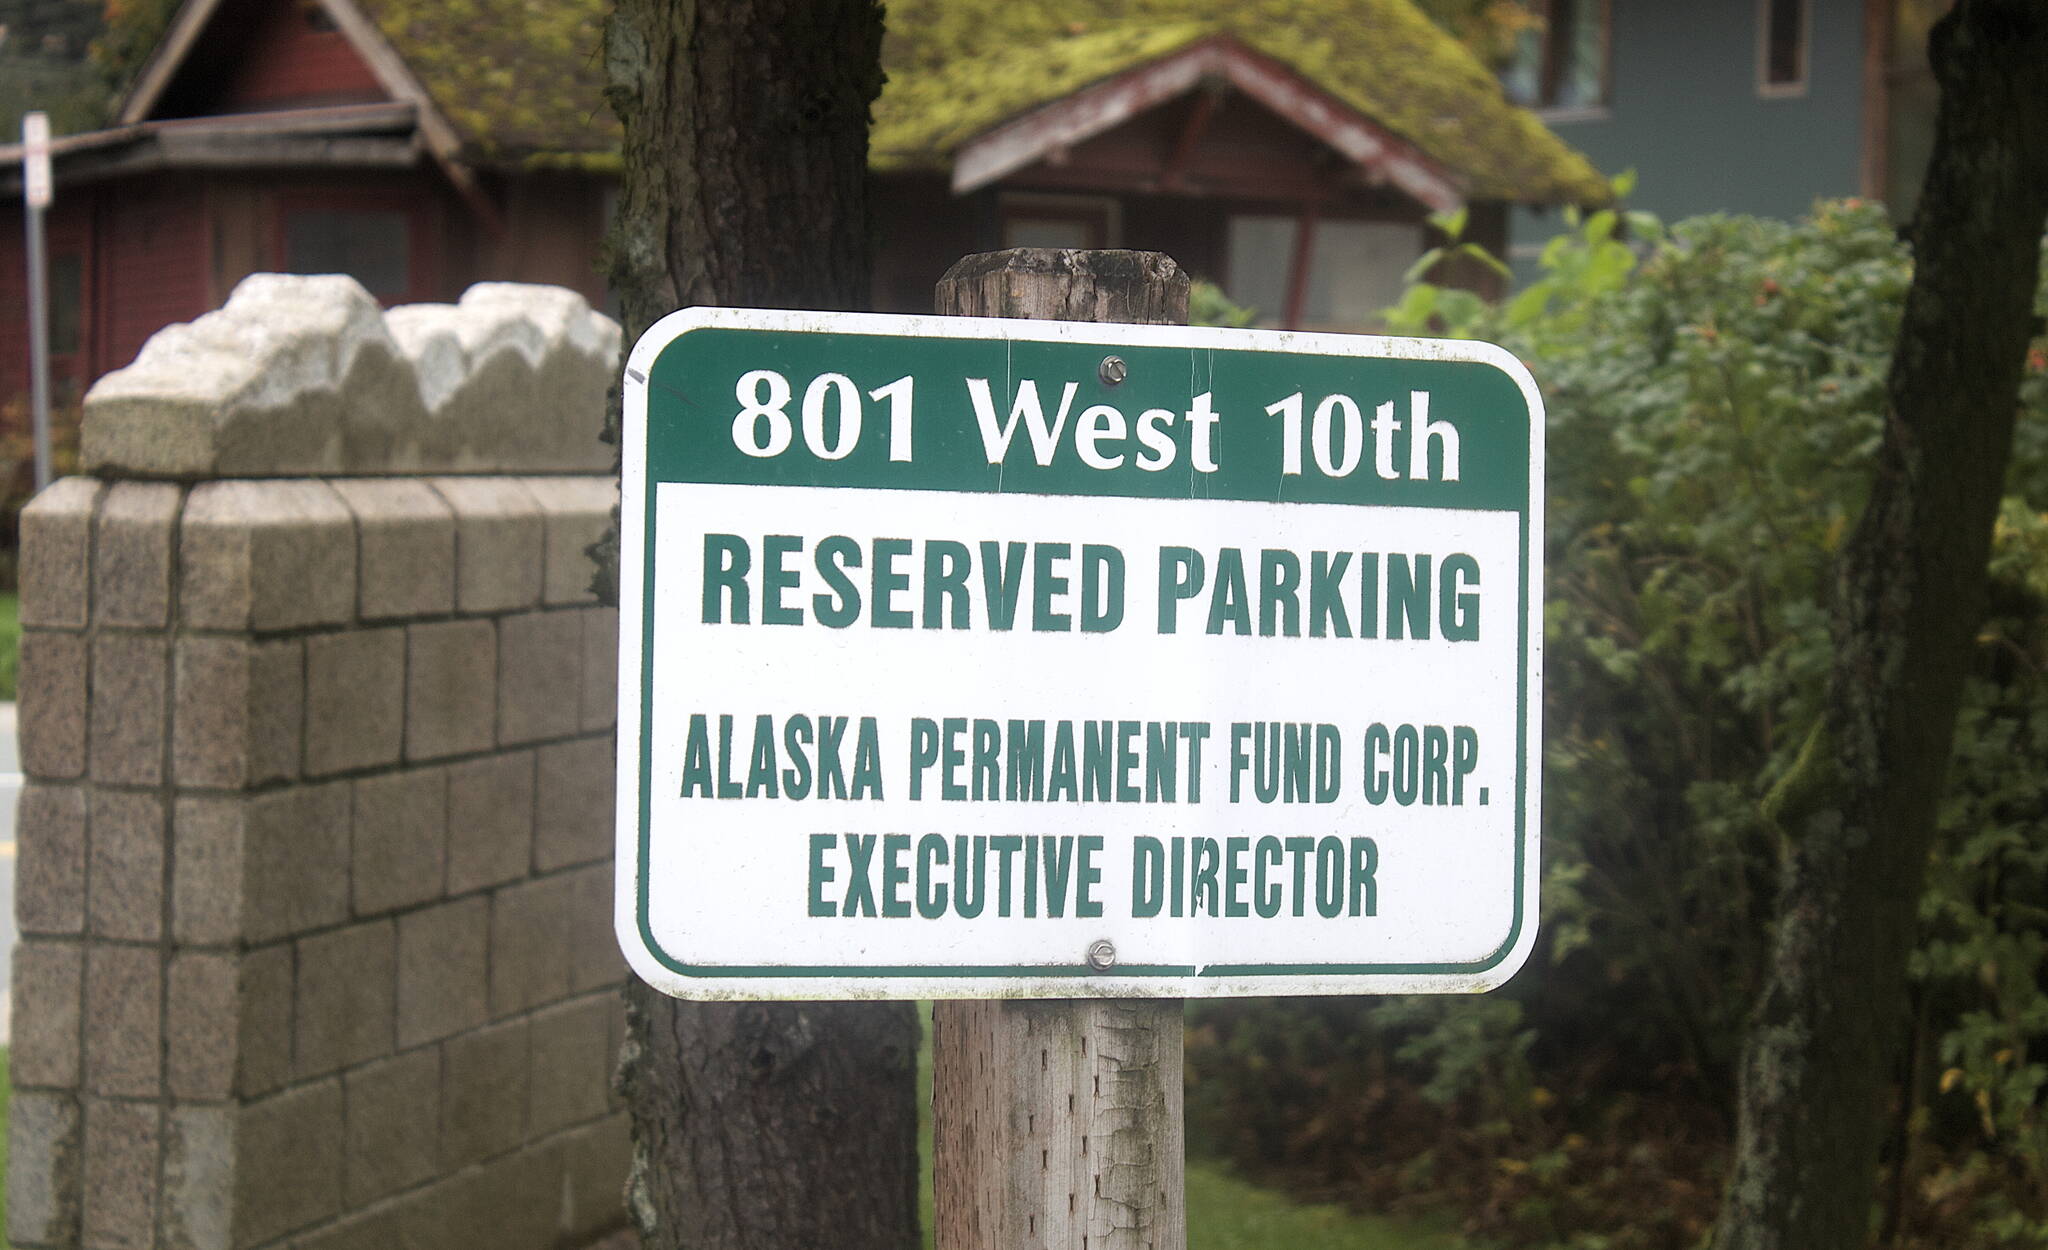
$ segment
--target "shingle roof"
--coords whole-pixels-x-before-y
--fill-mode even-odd
[[[1464,178],[1474,197],[1532,201],[1604,201],[1607,185],[1586,159],[1506,98],[1493,74],[1407,0],[890,0],[883,62],[890,79],[875,107],[872,157],[877,168],[945,168],[961,142],[1013,116],[1212,36],[1225,35],[1280,61]],[[617,160],[618,128],[602,99],[601,35],[607,0],[359,0],[475,153],[492,160],[591,164]]]

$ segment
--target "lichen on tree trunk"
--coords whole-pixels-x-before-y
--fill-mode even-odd
[[[1785,869],[1766,983],[1744,1044],[1736,1150],[1715,1241],[1719,1250],[1822,1250],[1867,1242],[1883,1110],[1903,1021],[1905,973],[1959,698],[1983,604],[1990,536],[2006,473],[2025,346],[2032,334],[2042,226],[2048,217],[2048,0],[1963,0],[1936,28],[1930,55],[1943,92],[1934,153],[1911,237],[1916,263],[1887,383],[1887,420],[1869,500],[1840,560],[1833,616],[1835,653],[1823,723],[1769,812],[1785,839]]]
[[[691,304],[857,310],[867,304],[870,261],[867,138],[870,106],[879,89],[882,13],[873,0],[620,0],[606,31],[608,98],[623,122],[625,171],[607,253],[629,344],[662,314]],[[634,1124],[634,1160],[627,1198],[647,1250],[797,1250],[903,1250],[917,1243],[915,1057],[919,1028],[909,1003],[687,1003],[670,1000],[635,981],[628,990],[628,1034],[620,1075]],[[615,546],[599,584],[615,587]]]

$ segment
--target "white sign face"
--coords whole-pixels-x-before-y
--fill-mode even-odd
[[[41,112],[31,112],[24,116],[22,126],[24,154],[24,193],[27,206],[32,209],[48,208],[53,198],[53,187],[50,146],[50,133],[47,115]]]
[[[641,339],[628,365],[622,561],[618,935],[639,975],[676,996],[782,998],[1226,995],[1487,990],[1510,977],[1533,944],[1537,877],[1542,421],[1534,384],[1511,356],[1484,344],[1230,330],[697,309],[671,315]]]

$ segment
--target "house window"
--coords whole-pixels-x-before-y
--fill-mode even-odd
[[[1359,328],[1379,324],[1383,310],[1401,298],[1404,273],[1423,251],[1423,227],[1412,223],[1324,220],[1314,225],[1301,323],[1303,327]],[[1228,292],[1234,301],[1255,310],[1257,325],[1283,326],[1288,312],[1289,287],[1300,223],[1294,216],[1232,216],[1228,229]]]
[[[411,247],[410,214],[396,209],[363,210],[308,207],[287,211],[283,225],[283,271],[301,274],[346,274],[354,278],[382,301],[406,297],[410,291]]]
[[[78,351],[82,342],[83,304],[83,258],[78,252],[58,252],[50,256],[48,272],[48,350],[52,356],[70,355]]]
[[[1811,8],[1809,0],[1759,0],[1759,91],[1766,96],[1802,95],[1806,87]]]
[[[1513,59],[1503,73],[1503,84],[1510,98],[1527,107],[1560,110],[1582,110],[1603,107],[1607,102],[1610,24],[1609,0],[1522,0],[1532,20],[1520,34]]]
[[[1004,195],[1000,202],[1002,221],[1002,248],[1021,247],[1075,249],[1099,249],[1120,246],[1120,207],[1117,201],[1107,197],[1046,195],[1015,193]]]

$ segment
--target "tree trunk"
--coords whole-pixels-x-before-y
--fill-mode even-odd
[[[870,265],[867,168],[868,109],[880,86],[881,9],[871,0],[621,0],[606,32],[609,100],[625,125],[625,170],[609,256],[629,345],[658,317],[681,306],[708,304],[847,309],[866,305]],[[670,1000],[635,981],[628,990],[629,1031],[619,1077],[633,1114],[635,1149],[627,1199],[647,1248],[904,1250],[917,1244],[914,1061],[919,1031],[909,1003],[687,1003]]]
[[[1942,94],[1935,149],[1911,239],[1917,260],[1888,380],[1888,418],[1870,498],[1840,561],[1833,617],[1835,654],[1823,722],[1767,807],[1786,839],[1785,870],[1771,960],[1743,1056],[1737,1148],[1717,1233],[1719,1250],[1822,1250],[1867,1242],[1886,1091],[1903,1025],[1904,977],[1959,697],[1983,607],[1989,539],[2004,481],[2025,347],[2031,334],[2042,230],[2048,215],[2048,0],[1963,0],[1935,29],[1930,53]]]

